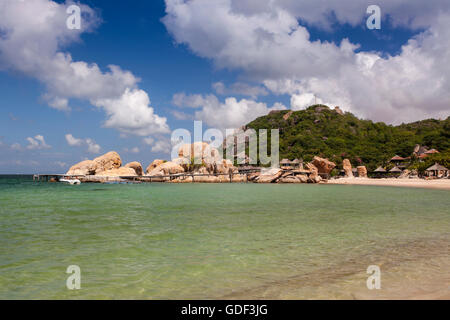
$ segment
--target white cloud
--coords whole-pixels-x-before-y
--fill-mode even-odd
[[[105,126],[127,133],[141,135],[145,127],[154,132],[166,132],[168,128],[165,118],[157,116],[149,105],[147,93],[137,87],[139,79],[130,72],[123,70],[118,66],[112,65],[108,66],[108,71],[103,72],[97,64],[80,61],[73,61],[70,54],[62,51],[69,44],[79,41],[81,33],[93,31],[100,21],[96,13],[88,6],[79,4],[81,8],[83,21],[81,30],[69,30],[66,26],[67,13],[65,4],[61,4],[48,0],[19,1],[15,0],[1,0],[0,5],[0,70],[12,70],[37,79],[46,86],[47,91],[43,96],[50,106],[58,110],[70,111],[69,99],[78,99],[87,100],[94,105],[104,110],[108,116]],[[128,105],[124,99],[133,99],[133,96],[145,97],[140,99],[140,105]],[[119,119],[126,113],[126,119]],[[139,114],[133,115],[134,111]]]
[[[322,41],[312,41],[307,28],[299,25],[298,20],[332,31],[331,23],[348,23],[354,26],[365,26],[366,8],[370,4],[363,1],[345,0],[334,1],[278,0],[264,2],[252,0],[166,0],[166,16],[163,21],[176,42],[186,44],[196,55],[213,60],[218,67],[245,71],[247,77],[263,83],[275,94],[290,94],[293,109],[303,108],[313,96],[324,103],[338,105],[363,117],[395,123],[433,117],[448,117],[450,101],[450,66],[447,59],[450,54],[450,1],[434,0],[427,2],[420,0],[399,1],[381,0],[377,3],[381,8],[384,16],[390,15],[393,25],[411,28],[427,28],[424,32],[408,41],[397,56],[387,56],[382,53],[357,51],[359,46],[345,39],[339,44]],[[194,105],[206,105],[197,96]],[[218,92],[224,92],[226,87],[218,84]],[[208,113],[208,118],[215,119],[214,115]],[[333,14],[335,20],[329,18]]]
[[[233,97],[226,98],[224,103],[221,103],[216,96],[212,95],[203,96],[199,95],[189,96],[183,94],[183,99],[179,99],[181,95],[177,96],[181,105],[188,105],[192,100],[201,101],[202,104],[197,105],[202,109],[195,112],[195,119],[203,121],[211,127],[222,129],[232,129],[240,127],[260,116],[265,115],[272,110],[286,109],[286,107],[280,103],[276,103],[273,107],[269,107],[264,103],[259,103],[252,100],[243,99],[239,101]]]
[[[143,139],[143,143],[147,144],[147,145],[151,146],[151,151],[155,153],[159,153],[168,154],[171,152],[171,142],[167,137],[163,136],[159,136],[155,138],[149,137],[147,137]]]
[[[86,142],[81,139],[79,139],[75,138],[72,134],[66,134],[65,136],[67,143],[71,146],[81,146]]]
[[[115,128],[124,133],[128,133],[143,136],[155,133],[167,133],[170,131],[165,118],[159,116],[155,114],[153,108],[149,107],[150,103],[150,99],[145,91],[137,89],[130,90],[126,89],[122,96],[118,98],[108,99],[99,99],[94,102],[95,105],[104,108],[109,118],[105,122],[104,126],[110,128]]]
[[[25,147],[30,150],[34,150],[39,149],[37,150],[44,149],[48,149],[52,147],[48,145],[47,145],[43,136],[41,135],[37,135],[33,138],[31,137],[27,137],[26,140],[27,140],[29,144]]]
[[[65,137],[66,140],[69,145],[70,146],[74,146],[78,147],[85,146],[87,147],[87,152],[91,153],[96,154],[100,153],[101,149],[101,147],[90,138],[82,139],[76,138],[71,134],[66,134]]]

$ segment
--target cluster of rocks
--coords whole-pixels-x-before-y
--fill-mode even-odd
[[[335,168],[336,164],[326,159],[315,156],[310,163],[306,163],[305,168],[297,169],[288,169],[288,170],[276,168],[271,168],[263,171],[258,175],[254,177],[249,177],[249,180],[259,183],[319,183],[325,180],[321,177],[327,177],[331,172]]]
[[[196,142],[197,143],[182,145],[179,150],[178,158],[168,161],[158,159],[153,161],[144,171],[142,165],[138,162],[131,162],[122,166],[122,162],[118,153],[113,151],[92,160],[85,160],[71,167],[66,174],[72,176],[78,176],[84,182],[98,182],[119,181],[123,178],[132,178],[139,181],[182,183],[199,182],[210,183],[233,182],[278,183],[318,183],[322,181],[321,176],[329,174],[336,165],[326,159],[315,157],[311,163],[307,163],[305,168],[288,170],[277,168],[262,169],[261,172],[254,172],[246,174],[240,174],[239,170],[231,161],[222,159],[217,149],[213,148],[208,143]]]
[[[347,178],[353,178],[356,176],[354,176],[352,167],[351,163],[349,159],[345,159],[343,160],[343,164],[344,176]],[[357,166],[356,169],[357,177],[362,178],[367,178],[367,168],[364,166]]]

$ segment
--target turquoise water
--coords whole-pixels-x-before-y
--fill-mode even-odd
[[[28,178],[0,178],[0,299],[203,299],[226,298],[276,298],[341,297],[366,285],[356,275],[364,274],[368,265],[376,263],[394,269],[404,264],[420,262],[420,267],[441,270],[449,260],[450,228],[450,191],[384,187],[321,185],[195,184],[155,184],[119,185],[85,184],[74,186],[51,183],[34,183]],[[78,265],[81,269],[81,290],[67,290],[66,284],[68,265]],[[441,265],[428,266],[426,261],[437,259]],[[345,286],[339,287],[339,279],[345,279]]]

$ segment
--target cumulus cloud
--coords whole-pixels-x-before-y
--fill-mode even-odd
[[[157,153],[169,154],[171,151],[171,140],[166,137],[160,136],[155,138],[149,137],[143,138],[143,142],[148,145],[151,146],[151,151]]]
[[[381,7],[384,17],[389,15],[392,25],[415,29],[424,28],[423,32],[412,38],[402,48],[398,55],[392,56],[381,53],[359,51],[359,45],[344,39],[339,43],[311,40],[308,27],[312,25],[332,31],[330,27],[333,23],[347,23],[354,26],[365,25],[366,9],[370,3],[365,1],[341,0],[337,1],[277,0],[264,2],[252,0],[166,0],[166,15],[163,20],[176,42],[186,44],[196,55],[213,60],[218,67],[241,70],[249,77],[262,83],[274,94],[291,94],[291,107],[295,109],[302,108],[314,98],[319,102],[340,106],[363,117],[395,123],[433,117],[448,117],[450,101],[450,67],[447,61],[450,54],[450,2],[445,0],[433,0],[427,3],[421,0],[397,1],[380,0],[377,4]],[[217,85],[218,91],[225,90],[225,86]],[[299,21],[306,22],[302,26]]]
[[[37,79],[45,85],[47,91],[43,96],[49,106],[58,110],[70,111],[69,99],[78,99],[87,100],[92,104],[104,110],[109,117],[105,123],[106,127],[114,128],[122,132],[140,135],[144,132],[167,132],[168,128],[165,118],[157,116],[152,108],[147,93],[137,87],[139,79],[130,72],[122,69],[118,66],[109,65],[107,71],[102,71],[97,64],[80,61],[74,61],[69,53],[63,51],[67,45],[79,41],[81,33],[93,31],[100,21],[97,13],[88,6],[79,4],[82,14],[81,30],[71,29],[66,28],[66,20],[68,16],[66,9],[71,2],[60,4],[50,0],[30,0],[26,1],[8,0],[1,0],[0,5],[0,70],[8,70],[21,73]],[[125,114],[127,119],[118,119]]]
[[[37,135],[33,138],[31,137],[27,137],[26,140],[27,140],[29,144],[25,147],[30,150],[43,149],[48,149],[52,147],[48,145],[47,144],[43,136],[41,135]]]
[[[69,145],[69,146],[80,147],[84,146],[87,148],[87,152],[91,153],[96,154],[100,153],[101,149],[100,145],[98,145],[95,141],[90,138],[82,139],[76,138],[71,134],[66,134],[65,137],[66,140]]]
[[[273,110],[277,110],[286,109],[286,107],[280,103],[276,103],[272,107],[268,107],[267,104],[245,99],[239,100],[233,97],[226,98],[224,102],[220,102],[216,96],[212,95],[203,96],[201,95],[193,95],[177,94],[177,100],[181,105],[190,106],[196,105],[194,106],[200,109],[195,112],[195,119],[204,121],[208,126],[220,129],[232,129],[237,128],[253,120],[257,117],[264,115]],[[195,100],[195,104],[190,103]]]

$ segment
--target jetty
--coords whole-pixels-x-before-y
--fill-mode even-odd
[[[217,173],[201,173],[187,172],[174,174],[160,175],[124,176],[118,176],[114,177],[108,176],[80,175],[54,174],[33,174],[33,181],[38,182],[58,182],[62,179],[77,179],[84,183],[97,183],[119,181],[140,183],[144,182],[146,183],[159,182],[169,182],[176,179],[180,180],[184,180],[188,178],[192,178],[192,182],[196,182],[196,177],[214,177],[225,176],[230,183],[233,182],[233,178],[236,176],[246,176],[242,180],[246,182],[250,181],[249,179],[249,175],[261,172],[261,168],[239,168],[239,172]]]

